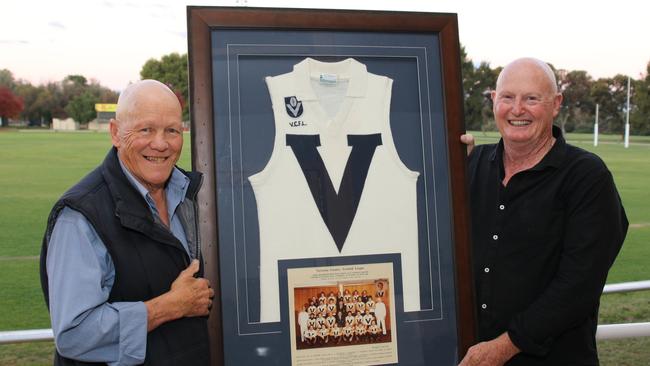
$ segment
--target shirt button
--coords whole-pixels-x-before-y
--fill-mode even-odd
[[[485,267],[484,270],[485,273],[489,273],[490,270],[489,267]]]
[[[502,203],[500,206],[499,204],[499,209],[502,210],[506,209],[505,208],[505,207]]]
[[[483,309],[487,309],[487,304],[482,304],[481,307]]]
[[[493,235],[492,239],[493,237],[493,240],[498,240],[499,236],[498,238],[498,235],[494,234],[496,235]]]

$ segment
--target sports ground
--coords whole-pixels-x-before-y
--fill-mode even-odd
[[[109,136],[105,133],[61,133],[7,130],[0,130],[0,331],[27,329],[50,328],[49,320],[42,296],[38,276],[38,257],[48,212],[58,196],[100,162],[110,147]],[[650,279],[650,137],[632,137],[629,149],[624,149],[620,136],[601,136],[600,145],[594,148],[591,135],[583,134],[568,134],[568,142],[594,152],[604,160],[612,172],[624,204],[631,225],[623,248],[609,275],[608,283],[615,283]],[[650,290],[633,293],[603,295],[601,303],[600,324],[650,321]],[[650,361],[650,337],[599,342],[599,351],[602,365],[647,365]],[[53,342],[39,342],[0,346],[0,365],[51,365]],[[186,144],[179,165],[189,169],[191,165],[190,158],[189,135],[186,135]],[[497,141],[497,134],[476,132],[478,144]]]

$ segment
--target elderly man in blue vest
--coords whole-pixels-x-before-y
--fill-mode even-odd
[[[151,364],[205,365],[209,363],[207,318],[214,293],[206,279],[201,278],[202,270],[196,206],[196,197],[201,181],[200,174],[183,171],[175,166],[182,150],[183,138],[180,103],[174,93],[162,83],[152,80],[144,80],[131,85],[120,95],[115,119],[110,122],[112,147],[102,164],[64,194],[55,205],[49,217],[41,255],[41,281],[51,317],[56,346],[55,365],[75,365],[91,363],[122,365]]]

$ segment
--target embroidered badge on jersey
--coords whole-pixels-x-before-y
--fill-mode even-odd
[[[289,97],[284,97],[285,105],[286,110],[289,116],[293,118],[297,118],[301,116],[303,113],[303,107],[302,102],[298,100],[295,96],[291,96]]]

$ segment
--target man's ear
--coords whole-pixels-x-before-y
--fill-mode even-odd
[[[118,134],[119,130],[119,121],[114,118],[110,120],[109,124],[109,128],[111,136],[112,145],[119,149],[120,141]]]
[[[556,117],[559,113],[562,103],[563,99],[563,95],[561,93],[557,93],[554,98],[553,100],[554,106],[553,117]]]

